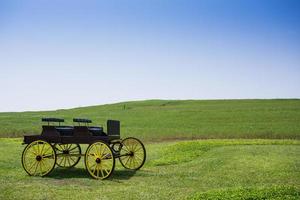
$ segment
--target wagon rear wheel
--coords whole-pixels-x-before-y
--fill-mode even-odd
[[[109,177],[112,173],[114,170],[115,165],[115,161],[113,153],[111,149],[108,145],[103,142],[99,141],[92,144],[87,148],[85,156],[85,163],[86,169],[91,176],[96,179],[105,179]]]
[[[130,137],[125,139],[121,142],[119,153],[120,151],[120,156],[119,158],[120,162],[124,168],[128,169],[137,170],[141,168],[144,164],[146,159],[146,151],[144,146],[142,142],[139,140],[135,138]]]
[[[57,157],[57,159],[56,163],[59,167],[66,168],[71,168],[78,164],[79,160],[80,162],[81,154],[81,149],[79,144],[55,144],[55,149]]]
[[[37,140],[27,145],[24,150],[22,154],[22,165],[24,169],[29,175],[34,176],[44,176],[50,173],[53,169],[55,165],[56,160],[56,156],[54,148],[48,142],[41,140]]]

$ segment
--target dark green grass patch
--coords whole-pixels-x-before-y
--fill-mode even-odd
[[[159,158],[154,160],[149,164],[158,165],[167,165],[176,164],[184,162],[188,162],[199,157],[205,153],[215,148],[224,146],[241,145],[267,145],[265,144],[272,145],[300,145],[300,141],[296,140],[261,140],[211,140],[203,141],[199,140],[191,141],[185,141],[166,146],[161,153]]]
[[[274,186],[270,187],[262,187],[238,188],[222,190],[214,190],[207,192],[201,193],[197,193],[187,198],[187,199],[192,200],[276,200],[274,199],[281,200],[296,200],[300,199],[300,192],[299,188],[294,187],[290,186]]]

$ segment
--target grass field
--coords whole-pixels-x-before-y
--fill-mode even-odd
[[[57,168],[48,176],[43,178],[37,177],[29,177],[22,168],[20,159],[23,148],[21,139],[15,139],[1,138],[0,143],[0,199],[121,199],[300,199],[300,142],[296,140],[201,140],[155,143],[146,143],[148,160],[141,170],[136,172],[123,169],[118,162],[115,172],[111,178],[105,181],[98,181],[90,178],[86,172],[82,160],[74,169],[68,170]]]
[[[66,119],[66,124],[72,124],[71,118],[76,117],[84,117],[92,119],[95,125],[101,124],[105,127],[106,119],[117,119],[121,120],[122,136],[135,136],[144,140],[158,141],[170,139],[219,138],[269,138],[300,139],[300,100],[285,100],[184,100],[180,101],[172,100],[153,100],[121,103],[64,110],[41,112],[0,113],[0,137],[19,137],[25,134],[41,133],[41,117],[61,117]]]
[[[53,111],[10,113],[0,113],[0,199],[110,199],[234,199],[250,199],[254,200],[271,199],[300,199],[300,100],[225,100],[207,101],[189,100],[183,101],[150,100],[146,101],[128,102],[115,104]],[[89,177],[85,170],[83,160],[74,168],[69,170],[57,168],[47,177],[29,177],[22,168],[21,161],[21,154],[25,146],[21,146],[22,140],[20,136],[27,134],[40,134],[41,128],[40,117],[61,117],[66,119],[66,124],[72,124],[72,117],[81,117],[90,118],[94,121],[93,125],[105,124],[107,119],[121,119],[121,137],[134,136],[141,139],[145,142],[147,151],[147,160],[143,168],[136,172],[123,169],[117,161],[116,169],[112,177],[104,181],[95,180]]]

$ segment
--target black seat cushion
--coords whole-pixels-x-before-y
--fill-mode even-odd
[[[74,131],[74,128],[70,126],[58,126],[56,127],[55,127],[58,132],[59,132],[61,136],[72,136]]]
[[[103,128],[101,127],[88,127],[88,129],[93,135],[94,136],[105,136],[107,135],[103,132]]]

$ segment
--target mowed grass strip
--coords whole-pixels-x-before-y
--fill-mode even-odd
[[[137,172],[125,170],[117,163],[116,171],[109,180],[101,181],[91,179],[85,171],[82,160],[76,168],[68,170],[57,168],[48,176],[43,178],[27,176],[21,165],[21,153],[24,147],[19,139],[0,139],[0,199],[87,199],[187,199],[242,199],[295,199],[299,198],[300,184],[300,142],[296,140],[203,140],[155,143],[146,143],[147,154],[148,158],[143,168]]]
[[[134,136],[144,140],[155,141],[181,139],[210,138],[267,138],[300,139],[300,100],[295,99],[285,100],[179,100],[153,100],[130,102],[126,102],[114,104],[44,112],[0,113],[0,137],[19,137],[25,134],[39,134],[41,131],[41,117],[57,117],[66,118],[66,125],[72,125],[72,118],[76,117],[89,118],[93,120],[93,125],[103,125],[105,128],[107,119],[117,119],[121,121],[121,132],[123,137],[130,136]]]

